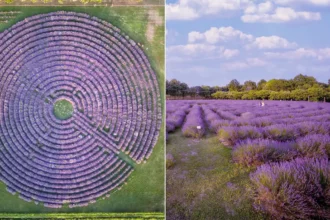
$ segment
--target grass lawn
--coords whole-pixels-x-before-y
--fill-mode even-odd
[[[252,196],[252,189],[249,177],[250,170],[247,168],[243,168],[231,162],[231,149],[221,145],[215,135],[208,135],[204,138],[199,140],[183,137],[180,130],[175,131],[177,132],[168,135],[167,152],[174,156],[174,166],[167,170],[167,189],[166,193],[167,203],[167,219],[235,219],[239,220],[244,219],[263,219],[265,218],[253,210],[251,198]]]
[[[61,120],[65,120],[71,117],[73,117],[72,116],[74,109],[72,103],[70,101],[63,99],[61,100],[59,100],[54,103],[53,110],[55,117]]]
[[[162,128],[160,137],[151,157],[146,164],[135,165],[135,170],[129,178],[128,184],[123,186],[119,191],[113,192],[109,198],[100,200],[86,207],[72,209],[65,207],[58,209],[51,209],[44,206],[26,202],[18,198],[18,194],[14,196],[7,192],[4,184],[0,182],[0,213],[81,213],[128,212],[144,212],[148,213],[152,212],[164,212],[164,206],[164,131]],[[86,13],[100,18],[109,22],[118,27],[136,41],[144,45],[145,51],[149,58],[153,68],[157,73],[163,102],[164,100],[164,25],[157,27],[154,38],[152,42],[148,42],[146,36],[146,30],[148,22],[148,13],[149,8],[137,7],[115,7],[111,8],[107,7],[0,7],[0,11],[21,11],[22,13],[8,23],[0,23],[0,31],[3,31],[19,21],[27,17],[38,14],[62,10]],[[158,7],[154,9],[159,11],[161,16],[164,16],[164,7]],[[162,107],[164,111],[164,103]]]

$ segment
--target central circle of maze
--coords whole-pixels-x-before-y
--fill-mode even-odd
[[[107,197],[112,190],[118,189],[123,185],[134,168],[128,161],[142,162],[148,159],[157,141],[162,120],[160,96],[157,79],[146,56],[137,44],[117,28],[106,22],[85,14],[69,12],[56,12],[31,17],[22,21],[0,34],[0,178],[7,186],[7,190],[12,193],[19,193],[20,198],[54,208],[60,208],[65,203],[70,207],[85,206],[102,196]],[[75,106],[74,114],[66,120],[59,120],[53,113],[53,107],[56,100],[67,100]]]
[[[74,110],[71,102],[65,99],[63,99],[55,102],[54,107],[54,114],[58,119],[65,120],[70,118],[71,116],[72,118],[73,110]]]

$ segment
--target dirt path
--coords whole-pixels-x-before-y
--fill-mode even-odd
[[[152,42],[154,38],[156,29],[158,26],[162,26],[164,23],[164,19],[163,17],[159,15],[159,11],[153,8],[148,10],[148,23],[147,27],[146,36],[149,42]]]

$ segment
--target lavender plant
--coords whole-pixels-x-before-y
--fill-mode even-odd
[[[330,158],[330,136],[328,135],[312,134],[304,137],[300,138],[296,141],[296,148],[300,155],[304,157],[311,157],[311,158],[315,157],[319,157]]]
[[[276,163],[266,164],[258,167],[257,171],[251,174],[251,180],[255,186],[255,190],[254,207],[258,210],[268,214],[271,219],[330,219],[330,163],[328,159],[299,158],[289,162]]]
[[[205,134],[205,125],[203,120],[203,116],[202,109],[199,105],[194,105],[191,110],[187,116],[186,121],[183,126],[182,129],[182,131],[183,135],[187,137],[200,138]]]
[[[237,144],[234,148],[232,155],[233,161],[244,166],[258,166],[265,163],[271,162],[275,162],[291,160],[297,156],[297,152],[295,151],[293,142],[280,142],[271,140],[263,139],[256,139],[254,140],[248,139]]]
[[[294,140],[301,135],[300,134],[298,127],[294,125],[276,124],[277,125],[272,125],[264,128],[264,134],[265,138],[271,139],[279,141],[290,141]]]
[[[220,142],[226,146],[233,146],[237,143],[242,140],[248,139],[255,139],[262,138],[262,130],[259,128],[251,126],[243,126],[239,127],[224,127],[220,129],[219,128],[218,135]]]

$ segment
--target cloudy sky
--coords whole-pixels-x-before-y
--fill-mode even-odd
[[[259,0],[167,0],[166,12],[167,16],[167,26],[166,30],[167,40],[167,79],[175,78],[186,83],[191,86],[200,85],[226,85],[232,79],[237,79],[242,83],[247,80],[254,80],[280,78],[289,79],[300,73],[314,76],[318,80],[326,83],[330,77],[330,0],[271,0],[267,1]]]

